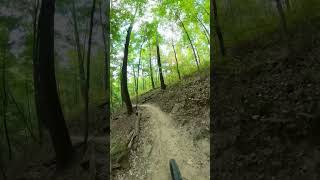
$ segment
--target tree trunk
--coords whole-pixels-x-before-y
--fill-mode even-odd
[[[159,71],[160,81],[161,85],[160,86],[162,90],[165,90],[166,89],[166,85],[165,84],[163,75],[162,70],[161,59],[160,55],[160,51],[158,41],[158,36],[157,38],[156,46],[157,48],[157,60]]]
[[[199,64],[201,64],[201,60],[199,54],[198,49],[194,46],[196,54],[197,54],[197,56]]]
[[[36,108],[37,109],[36,112],[38,124],[39,141],[40,145],[42,144],[43,134],[43,125],[41,119],[40,103],[40,99],[38,89],[39,91],[39,72],[35,70],[38,69],[39,69],[39,65],[38,54],[39,43],[38,34],[37,35],[38,30],[37,25],[38,27],[38,22],[39,4],[40,6],[39,0],[36,0],[34,8],[33,21],[33,66],[33,75],[34,93],[34,97]]]
[[[193,53],[196,63],[198,71],[200,71],[198,59],[196,54],[195,49],[194,47],[191,39],[188,32],[187,31],[184,25],[184,24],[180,18],[181,17],[178,17],[180,22],[181,22],[181,24],[185,32],[190,43],[191,47],[193,51]]]
[[[27,118],[28,120],[28,118],[24,113],[22,109],[19,105],[15,98],[14,97],[11,91],[9,90],[11,89],[7,89],[7,94],[11,100],[14,105],[15,105],[17,110],[19,114],[23,120],[28,131],[30,135],[33,139],[34,140],[36,140],[35,136],[33,135],[31,127],[29,127],[28,122]]]
[[[209,44],[210,44],[210,39],[209,38],[210,34],[208,30],[205,26],[203,22],[196,16],[195,16],[198,21],[203,28],[205,32],[204,33],[206,37]]]
[[[1,175],[3,178],[3,180],[7,180],[7,176],[3,165],[1,161],[0,163],[0,167]]]
[[[104,44],[105,64],[105,82],[106,102],[106,117],[105,115],[107,127],[107,133],[110,133],[110,127],[111,107],[112,94],[111,90],[111,86],[110,67],[110,41],[111,43],[110,34],[110,0],[106,0],[106,24],[102,23],[102,19],[101,0],[100,3],[100,18],[102,29],[103,40]],[[107,148],[107,159],[110,160],[110,149]],[[106,171],[106,174],[110,174],[110,170],[108,167]],[[108,146],[110,145],[108,141]]]
[[[87,58],[87,62],[86,66],[87,68],[86,72],[86,76],[85,101],[85,126],[84,143],[87,144],[88,137],[89,131],[89,98],[90,80],[90,67],[91,49],[92,37],[93,25],[93,21],[95,9],[96,0],[93,0],[93,2],[90,17],[90,26],[88,44]]]
[[[7,110],[8,100],[7,96],[6,81],[6,49],[3,49],[3,57],[2,76],[3,96],[4,97],[3,102],[3,113],[2,111],[3,118],[3,122],[5,134],[7,144],[8,148],[9,161],[10,160],[12,160],[12,150],[11,143],[8,130],[7,123]]]
[[[276,1],[277,9],[280,17],[281,25],[285,36],[286,38],[288,34],[287,23],[285,15],[282,4],[280,0],[275,0]]]
[[[181,79],[181,78],[180,74],[178,61],[176,52],[174,44],[172,44],[173,50],[175,55],[176,67],[177,72],[179,79],[180,81]]]
[[[151,50],[150,38],[148,42],[149,42],[149,62],[150,76],[152,88],[155,89],[155,85],[153,77],[152,61]]]
[[[138,97],[139,83],[139,79],[140,71],[141,61],[142,53],[142,49],[144,42],[145,41],[143,41],[140,47],[139,60],[137,74],[137,80],[136,93],[137,91],[136,98],[136,108],[137,110],[138,102]]]
[[[134,82],[134,90],[136,98],[136,110],[137,108],[138,101],[137,100],[138,94],[138,90],[137,83],[138,85],[137,81],[138,82],[135,70],[134,65],[133,63],[132,67]]]
[[[213,0],[211,5],[212,5],[213,10],[213,14],[215,25],[216,32],[219,40],[219,42],[221,53],[224,57],[226,53],[226,51],[225,49],[223,37],[220,25],[218,17],[217,8],[216,0]]]
[[[39,89],[40,107],[39,111],[43,112],[40,117],[41,121],[45,123],[49,130],[56,155],[57,167],[58,170],[67,167],[72,158],[73,152],[72,146],[69,134],[64,118],[58,94],[57,89],[55,74],[54,51],[54,24],[55,0],[43,0],[41,6],[39,18],[39,26],[38,30],[39,44],[39,68],[34,70],[39,74]]]
[[[30,135],[34,137],[32,131],[33,133],[32,119],[31,112],[31,108],[29,95],[29,91],[27,82],[27,80],[25,84],[26,90],[27,106],[28,117],[27,119],[29,120],[30,126]]]
[[[128,91],[127,78],[127,72],[128,58],[130,39],[131,33],[133,26],[133,22],[132,22],[129,27],[127,31],[127,33],[125,45],[123,63],[121,73],[121,94],[122,98],[126,105],[127,109],[127,112],[130,116],[133,112],[132,103],[131,104],[130,96]]]
[[[209,17],[210,15],[210,14],[203,5],[197,2],[197,6],[198,4],[205,12]]]
[[[79,33],[78,28],[78,24],[77,20],[75,4],[75,0],[72,0],[72,15],[73,21],[74,35],[76,44],[78,59],[78,64],[80,80],[80,86],[82,98],[85,98],[85,93],[86,83],[84,65],[84,58],[82,52],[80,41]]]
[[[286,0],[286,6],[288,11],[292,10],[291,9],[291,5],[290,0]]]

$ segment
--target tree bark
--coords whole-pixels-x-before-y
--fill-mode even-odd
[[[152,88],[155,89],[155,85],[153,77],[152,61],[151,51],[151,47],[150,38],[148,42],[149,44],[149,62],[150,76]]]
[[[174,44],[172,44],[173,50],[175,55],[176,67],[177,72],[179,79],[180,81],[181,79],[181,78],[180,74],[178,61],[176,52]]]
[[[123,63],[121,73],[121,94],[122,98],[126,105],[127,109],[127,112],[130,116],[133,112],[132,103],[131,104],[130,96],[128,91],[127,78],[127,72],[128,58],[130,39],[131,33],[133,26],[133,22],[132,22],[129,27],[127,31],[127,33],[125,45]]]
[[[70,163],[73,154],[73,150],[69,134],[64,118],[58,94],[57,89],[55,74],[54,51],[54,24],[55,0],[43,0],[42,3],[39,18],[38,34],[39,40],[39,65],[38,69],[35,69],[36,73],[39,73],[39,89],[40,107],[39,111],[43,112],[40,117],[41,121],[45,123],[49,130],[56,155],[57,165],[57,169],[64,169]]]
[[[160,55],[160,51],[158,41],[158,36],[157,38],[156,46],[157,48],[157,60],[159,71],[160,81],[161,85],[160,86],[162,90],[165,90],[166,88],[166,84],[165,84],[163,75],[162,70],[161,59]]]
[[[87,60],[86,68],[87,66],[86,75],[86,79],[85,98],[85,126],[84,143],[87,144],[88,137],[89,131],[89,101],[90,95],[89,97],[90,81],[90,67],[91,49],[92,40],[93,22],[94,14],[95,10],[96,0],[93,0],[93,2],[90,17],[90,26],[88,43]]]
[[[188,32],[185,27],[184,24],[180,18],[181,17],[178,17],[181,24],[186,34],[190,44],[193,51],[193,53],[196,63],[198,71],[200,71],[199,64],[195,49],[194,47],[191,39]]]
[[[213,0],[211,5],[213,9],[213,15],[215,24],[215,28],[219,41],[219,42],[221,53],[224,57],[226,55],[225,44],[224,46],[224,41],[220,25],[218,17],[217,7],[216,0]]]

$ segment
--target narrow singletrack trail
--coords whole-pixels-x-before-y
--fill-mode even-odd
[[[157,106],[149,104],[140,105],[142,112],[146,115],[147,119],[142,123],[141,134],[139,137],[141,142],[150,142],[148,143],[144,143],[137,148],[141,148],[142,154],[147,154],[139,161],[144,161],[146,163],[136,164],[136,166],[142,165],[147,167],[135,167],[135,169],[147,169],[145,170],[144,178],[140,177],[137,179],[156,180],[171,180],[169,165],[169,159],[175,159],[178,165],[184,180],[210,180],[209,155],[208,157],[209,149],[209,142],[203,142],[206,144],[205,148],[200,148],[194,143],[190,133],[182,127],[180,127],[175,123],[170,115],[164,112]]]

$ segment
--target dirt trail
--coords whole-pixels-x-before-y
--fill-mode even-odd
[[[142,107],[142,111],[148,118],[142,123],[144,127],[142,129],[139,137],[143,144],[141,147],[139,144],[138,148],[141,148],[145,163],[141,163],[140,165],[148,167],[135,167],[135,169],[146,169],[144,179],[151,180],[170,180],[169,161],[171,158],[175,159],[179,167],[184,180],[206,180],[210,179],[209,172],[209,141],[204,140],[203,139],[201,149],[197,144],[193,142],[193,139],[188,131],[181,127],[177,127],[170,115],[162,111],[157,106],[149,104],[139,105]],[[142,177],[139,177],[140,180]]]

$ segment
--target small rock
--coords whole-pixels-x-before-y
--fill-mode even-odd
[[[153,146],[150,144],[149,144],[145,146],[145,152],[144,150],[145,154],[142,156],[146,157],[149,157],[152,151]]]
[[[259,119],[260,115],[254,115],[251,117],[254,121],[255,120]]]

